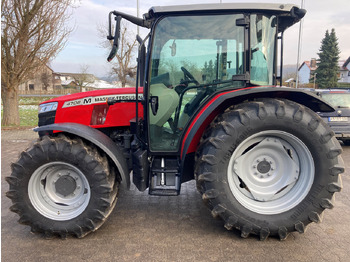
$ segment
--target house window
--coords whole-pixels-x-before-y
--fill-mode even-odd
[[[350,70],[348,73],[348,76],[350,76]]]
[[[29,84],[29,90],[34,90],[34,84]]]

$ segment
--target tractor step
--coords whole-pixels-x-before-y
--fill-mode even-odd
[[[151,195],[170,196],[174,196],[179,195],[180,191],[180,184],[179,159],[172,157],[154,157],[151,167],[150,172],[150,181],[149,194]]]

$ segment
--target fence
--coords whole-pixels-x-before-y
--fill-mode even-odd
[[[64,88],[60,89],[57,89],[45,91],[41,90],[19,90],[18,93],[20,95],[40,95],[44,96],[51,95],[64,95],[76,93],[80,91],[75,88]]]

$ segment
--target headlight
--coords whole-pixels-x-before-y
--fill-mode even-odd
[[[47,103],[39,105],[38,112],[39,110],[38,114],[46,112],[54,111],[56,110],[58,106],[58,102],[50,102],[52,103]]]

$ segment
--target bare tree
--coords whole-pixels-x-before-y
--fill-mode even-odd
[[[121,83],[122,87],[125,87],[126,84],[129,76],[131,78],[136,78],[136,73],[137,65],[133,64],[133,60],[135,52],[137,45],[136,36],[131,33],[130,29],[127,28],[125,24],[122,23],[120,35],[120,42],[119,49],[116,55],[114,62],[112,62],[112,73],[116,75]],[[101,37],[105,39],[107,34],[107,27],[99,26],[98,30],[99,30]],[[100,45],[110,51],[111,46],[110,42],[106,40]]]
[[[75,77],[76,83],[77,83],[80,90],[78,91],[82,92],[84,90],[82,89],[86,87],[90,84],[93,83],[95,79],[93,79],[91,75],[88,74],[89,69],[89,65],[83,64],[81,65],[80,66],[80,72]]]
[[[47,90],[50,85],[51,82],[52,84],[52,79],[51,75],[50,75],[46,72],[45,72],[41,74],[40,79],[43,85],[45,91],[47,91]]]
[[[19,125],[18,96],[18,88],[21,83],[25,82],[36,72],[58,54],[58,53],[65,45],[67,37],[73,29],[67,27],[65,23],[71,17],[68,13],[68,7],[72,6],[73,0],[1,0],[1,25],[2,29],[1,42],[1,87],[3,107],[3,112],[2,125]]]

